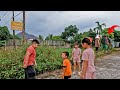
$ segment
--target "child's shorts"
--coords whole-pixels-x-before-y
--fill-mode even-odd
[[[73,59],[73,62],[80,62],[80,59]]]

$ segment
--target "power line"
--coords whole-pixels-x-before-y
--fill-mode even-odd
[[[9,12],[7,10],[2,17],[1,19],[5,17],[4,16]]]
[[[2,22],[4,20],[2,19],[5,18],[6,17],[4,13],[4,16],[5,17],[1,18]],[[9,15],[11,11],[10,10],[8,14],[6,14],[8,16]]]
[[[18,13],[18,14],[14,16],[14,18],[21,14],[23,12]],[[13,17],[12,15],[12,18],[6,22],[5,23],[4,25],[8,23]]]
[[[22,13],[21,11],[20,13],[19,13],[15,16],[14,17],[14,18]]]
[[[6,15],[8,16],[9,15],[11,11],[8,11],[10,12]]]

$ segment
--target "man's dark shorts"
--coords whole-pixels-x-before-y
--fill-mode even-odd
[[[26,66],[28,67],[24,69],[25,71],[25,79],[35,79],[36,73],[33,66]]]

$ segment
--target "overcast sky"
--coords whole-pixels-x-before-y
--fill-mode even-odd
[[[37,35],[35,36],[41,35],[45,37],[50,34],[56,35],[60,35],[64,30],[64,28],[72,24],[72,25],[76,25],[79,29],[79,33],[80,32],[88,31],[91,27],[92,28],[96,27],[96,23],[94,22],[99,21],[101,23],[106,23],[106,26],[109,27],[115,24],[120,25],[120,11],[26,11],[26,32],[30,34]],[[4,25],[8,26],[11,33],[12,33],[12,30],[10,28],[10,20],[12,16],[12,11],[8,11],[6,15],[3,18],[3,15],[7,12],[5,11],[0,11],[0,15],[1,19],[0,25]],[[15,16],[15,21],[21,21],[22,19],[22,12],[20,15],[16,16],[16,15],[20,13],[22,11],[15,11]],[[21,31],[16,31],[16,33],[19,33]]]

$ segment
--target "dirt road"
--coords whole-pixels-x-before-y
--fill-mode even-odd
[[[101,58],[98,58],[96,61],[96,65],[95,63],[96,69],[96,78],[99,79],[120,79],[120,51],[116,51],[118,52],[115,52],[110,55],[105,56]],[[61,70],[57,70],[53,72],[47,72],[41,75],[37,76],[38,79],[60,79],[61,74]],[[72,75],[71,79],[80,79],[78,74],[74,74],[76,75]]]

